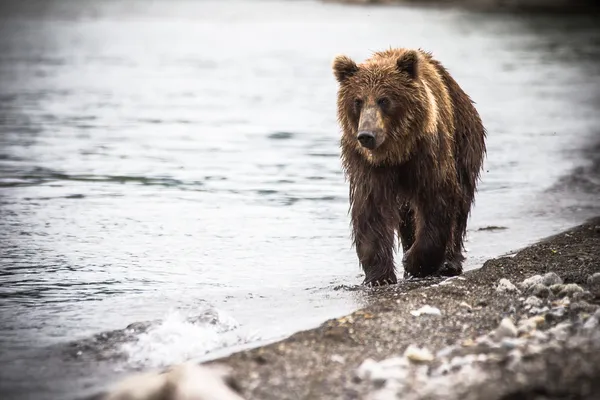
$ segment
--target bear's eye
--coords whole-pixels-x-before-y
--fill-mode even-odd
[[[380,97],[382,98],[378,98],[377,101],[376,100],[378,106],[382,108],[388,107],[390,103],[390,101],[389,99],[385,97]]]
[[[363,103],[362,99],[355,99],[354,102],[354,106],[356,109],[360,109]]]

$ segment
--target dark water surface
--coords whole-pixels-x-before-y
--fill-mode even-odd
[[[238,346],[268,341],[351,311],[367,301],[362,290],[348,290],[362,279],[349,237],[347,187],[340,168],[335,105],[336,84],[330,69],[333,56],[343,52],[361,61],[374,50],[395,46],[424,47],[438,56],[475,100],[489,132],[487,162],[469,228],[467,268],[478,268],[484,259],[510,251],[599,213],[596,197],[576,188],[599,184],[584,150],[592,145],[600,123],[598,108],[600,33],[592,18],[557,19],[483,15],[457,11],[355,7],[299,1],[51,1],[4,2],[0,9],[0,389],[2,399],[62,399],[95,391],[104,381],[132,368],[150,368],[190,359],[201,359]],[[122,331],[128,324],[151,321],[136,332]],[[580,173],[576,181],[568,180],[573,168]],[[506,227],[501,230],[479,230],[491,225]],[[93,335],[117,330],[95,340]]]

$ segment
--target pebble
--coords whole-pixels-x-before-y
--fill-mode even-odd
[[[525,305],[531,307],[539,307],[543,305],[543,301],[539,298],[534,296],[529,296],[524,302]]]
[[[549,311],[546,315],[546,320],[549,322],[559,320],[565,315],[566,311],[565,307],[560,307],[554,308]]]
[[[583,301],[589,301],[593,299],[594,297],[594,295],[588,291],[584,291],[582,292],[578,292],[574,293],[572,297],[574,302]]]
[[[441,316],[441,312],[438,308],[427,305],[426,305],[417,310],[414,310],[410,312],[413,316],[417,317],[424,314],[427,315],[432,315]]]
[[[345,358],[344,357],[337,354],[335,354],[331,356],[331,361],[342,364],[344,364],[345,360]]]
[[[180,399],[209,399],[232,400],[244,400],[239,394],[231,390],[227,382],[229,374],[229,369],[223,366],[203,366],[190,363],[186,363],[171,368],[167,373],[156,373],[152,372],[133,375],[118,383],[103,399],[108,400],[157,399],[161,398]]]
[[[530,289],[530,293],[534,296],[541,298],[546,298],[549,296],[550,292],[549,288],[546,286],[540,283],[535,285]]]
[[[583,326],[584,329],[588,330],[597,329],[600,325],[600,308],[596,310],[596,311],[593,315],[589,317]]]
[[[454,346],[449,346],[440,350],[436,353],[436,357],[440,358],[444,358],[450,356],[454,350],[458,347]]]
[[[513,338],[517,336],[517,329],[511,319],[507,317],[502,319],[499,325],[496,329],[492,334],[493,338],[497,341],[500,341],[505,338]]]
[[[526,291],[538,284],[542,284],[544,278],[540,275],[534,275],[524,280],[519,284],[520,288]]]
[[[405,351],[404,356],[408,359],[414,362],[428,362],[433,360],[434,356],[428,349],[424,348],[420,348],[414,345],[409,345]]]
[[[551,286],[555,284],[562,284],[563,282],[561,278],[555,273],[553,272],[549,272],[544,275],[541,283],[546,286]]]
[[[600,286],[600,272],[597,272],[587,278],[587,284],[593,286]]]
[[[363,361],[363,362],[358,368],[355,375],[361,380],[370,380],[377,386],[382,386],[388,379],[402,379],[406,374],[406,364],[404,360],[398,357],[395,357],[378,362],[369,358]]]
[[[511,350],[508,355],[509,359],[507,366],[508,369],[511,370],[518,364],[520,363],[523,356],[522,352],[518,349],[514,348],[516,349]]]
[[[515,338],[505,338],[501,340],[500,346],[503,348],[508,349],[512,349],[517,347],[523,344],[524,342],[523,340]]]
[[[577,313],[575,314],[584,313],[588,313],[596,310],[597,306],[591,304],[585,301],[573,301],[569,306],[569,311],[572,313]]]
[[[558,294],[561,290],[562,291],[565,285],[561,284],[554,284],[549,287],[550,291],[554,294]]]
[[[575,293],[584,291],[582,287],[576,284],[567,284],[563,286],[562,290],[559,291],[558,296],[560,297],[571,296]]]
[[[538,325],[542,324],[545,322],[545,318],[542,316],[536,316],[520,321],[519,322],[517,330],[518,334],[522,334],[530,332],[536,329],[537,329]]]
[[[469,354],[465,356],[458,356],[451,359],[449,363],[450,368],[452,369],[456,368],[460,368],[466,365],[471,364],[477,360],[477,356],[474,354]]]
[[[507,279],[504,278],[500,279],[500,280],[496,289],[497,292],[502,293],[518,293],[520,292],[518,288]]]
[[[549,308],[545,306],[543,307],[533,307],[529,310],[529,314],[536,315],[542,314],[545,313],[549,311]]]

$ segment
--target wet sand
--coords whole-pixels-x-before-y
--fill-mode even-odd
[[[600,216],[576,227],[541,241],[512,255],[489,260],[480,269],[467,272],[459,278],[402,283],[388,287],[371,289],[372,301],[368,306],[342,318],[328,320],[317,328],[297,333],[284,340],[206,363],[230,366],[236,386],[244,399],[391,399],[401,391],[403,398],[418,399],[432,398],[459,399],[533,399],[566,398],[593,399],[600,390],[600,272]],[[415,311],[429,305],[433,311],[419,315]]]

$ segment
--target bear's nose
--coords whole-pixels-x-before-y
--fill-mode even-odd
[[[366,148],[371,150],[375,148],[376,140],[375,141],[375,136],[372,132],[364,131],[363,131],[358,133],[358,140],[362,146]]]

